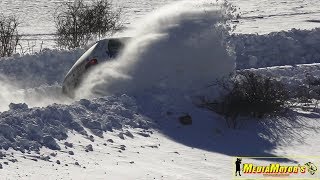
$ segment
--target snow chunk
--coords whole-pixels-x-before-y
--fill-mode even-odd
[[[88,133],[85,128],[89,129],[94,134],[102,138],[105,131],[112,131],[116,130],[120,132],[130,127],[148,129],[153,126],[151,121],[137,112],[138,109],[134,99],[125,95],[121,96],[112,96],[89,100],[81,100],[70,105],[62,105],[54,104],[44,108],[30,108],[25,104],[10,104],[10,110],[0,114],[0,148],[6,149],[11,148],[22,151],[27,150],[32,150],[37,151],[43,146],[56,150],[60,150],[60,147],[55,140],[65,140],[68,136],[68,132],[73,130],[87,137]],[[123,132],[128,136],[133,137],[133,135],[128,133],[128,130]]]

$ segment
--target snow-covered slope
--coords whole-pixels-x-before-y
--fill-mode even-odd
[[[319,153],[317,140],[319,124],[317,112],[307,112],[292,110],[290,119],[267,119],[260,121],[249,119],[242,121],[238,130],[228,129],[223,118],[216,114],[196,106],[197,95],[208,95],[208,91],[204,91],[211,81],[231,72],[235,64],[225,41],[227,38],[224,27],[215,25],[225,22],[229,14],[225,11],[226,6],[208,4],[204,1],[192,1],[170,5],[155,15],[151,15],[136,32],[141,37],[131,43],[119,59],[98,69],[95,78],[89,78],[85,87],[76,100],[69,99],[61,94],[61,84],[63,77],[83,50],[68,51],[46,50],[38,54],[18,57],[0,59],[1,78],[0,97],[1,104],[0,123],[0,164],[1,179],[162,179],[231,179],[233,174],[233,156],[260,156],[313,155]],[[242,35],[229,38],[235,46],[238,68],[261,67],[273,65],[282,65],[278,58],[282,55],[283,59],[291,60],[289,64],[317,61],[318,43],[312,40],[318,37],[319,31],[315,30],[303,31],[280,32],[262,36],[252,35]],[[280,79],[287,84],[294,84],[304,83],[307,73],[319,77],[318,64],[253,69],[250,70]],[[188,120],[189,126],[181,123],[182,116]],[[270,164],[270,160],[262,160],[252,159],[257,161]],[[211,87],[210,95],[216,93],[217,89]],[[299,161],[290,157],[286,162]],[[250,63],[244,62],[247,58],[251,58]],[[205,30],[214,26],[212,31]],[[290,49],[280,49],[285,46]],[[276,54],[270,55],[270,51]]]

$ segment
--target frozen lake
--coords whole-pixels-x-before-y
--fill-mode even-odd
[[[292,28],[305,29],[315,28],[320,26],[320,6],[315,6],[318,2],[318,0],[261,0],[229,0],[235,5],[240,8],[241,19],[237,25],[236,33],[266,33],[283,30],[288,30]],[[52,35],[55,31],[54,26],[54,21],[53,16],[57,7],[70,0],[0,0],[0,12],[7,14],[17,14],[22,23],[20,28],[20,32],[25,35],[23,39],[29,39],[30,43],[34,43],[38,42],[37,47],[42,40],[45,47],[50,47],[54,45]],[[161,6],[177,0],[120,0],[114,1],[116,5],[123,8],[124,14],[124,21],[126,25],[130,24],[145,14],[158,8]]]

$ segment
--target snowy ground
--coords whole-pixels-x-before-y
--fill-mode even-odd
[[[42,147],[39,153],[14,151],[11,148],[7,151],[1,151],[7,155],[0,160],[3,167],[1,174],[7,179],[40,179],[44,178],[55,179],[103,179],[107,178],[118,179],[231,179],[233,175],[233,156],[315,156],[319,153],[317,140],[319,124],[318,120],[319,114],[313,113],[295,112],[292,119],[277,120],[273,119],[261,121],[249,120],[245,121],[238,130],[227,129],[222,118],[207,111],[192,107],[182,109],[193,117],[193,124],[189,126],[182,126],[177,119],[182,113],[163,113],[160,117],[150,116],[154,120],[158,120],[151,129],[126,127],[121,130],[108,131],[103,138],[96,136],[87,128],[88,136],[84,136],[73,130],[68,132],[68,138],[57,142],[62,150],[53,150]],[[288,158],[285,162],[296,162],[303,163],[307,159]],[[266,164],[271,161],[255,159],[251,161]],[[9,116],[15,114],[19,116],[23,114],[10,112]],[[88,150],[87,145],[92,145],[93,151]],[[64,142],[73,143],[71,147]],[[146,107],[143,111],[149,111]],[[174,112],[178,110],[169,109]]]
[[[253,0],[231,0],[231,2],[240,8],[240,12],[241,18],[236,32],[241,33],[255,33],[264,34],[272,32],[276,32],[282,30],[290,30],[291,28],[304,29],[309,29],[319,27],[319,16],[320,10],[318,6],[313,6],[318,0],[286,0],[282,1],[274,0],[261,0],[257,1]]]
[[[86,96],[75,100],[68,98],[61,94],[61,84],[64,76],[84,50],[80,49],[69,51],[48,50],[32,55],[0,58],[1,81],[0,94],[0,145],[2,149],[0,155],[1,179],[192,179],[231,179],[233,175],[234,156],[315,156],[319,154],[317,139],[319,126],[319,112],[306,112],[299,110],[292,110],[290,119],[267,119],[263,121],[248,119],[241,124],[239,130],[228,129],[222,117],[198,107],[194,104],[193,97],[188,97],[191,89],[182,85],[195,82],[197,88],[206,81],[199,81],[198,73],[201,77],[218,76],[214,71],[229,72],[232,58],[227,56],[220,43],[221,37],[216,34],[206,34],[207,20],[197,9],[190,9],[191,16],[186,16],[186,8],[175,12],[173,6],[150,18],[145,27],[138,28],[139,42],[130,44],[133,48],[127,50],[117,63],[103,67],[98,77],[104,81],[89,81],[94,89],[98,86],[109,91],[105,96],[91,99]],[[309,75],[319,78],[319,41],[320,33],[318,28],[313,30],[295,30],[264,35],[240,35],[229,38],[235,47],[235,59],[238,69],[248,68],[252,71],[277,78],[290,85],[304,84]],[[318,8],[313,0],[279,2],[270,0],[264,3],[249,1],[236,1],[243,11],[236,32],[255,32],[264,33],[297,27],[297,22],[304,28],[309,29],[317,26]],[[45,3],[41,1],[0,1],[0,8],[17,10],[21,16],[28,10],[35,10],[30,19],[30,24],[22,26],[26,33],[30,33],[27,29],[33,29],[35,33],[52,32],[52,25],[47,14],[61,1],[49,1]],[[169,1],[144,1],[126,2],[127,10],[135,14],[132,18],[137,18]],[[220,13],[209,8],[210,22],[217,22],[221,20]],[[179,118],[188,114],[192,119],[192,125],[181,125]],[[200,58],[205,66],[194,63],[195,55],[206,54]],[[252,162],[270,163],[271,160],[252,159]],[[287,158],[285,162],[303,162],[296,158]],[[207,68],[215,70],[207,74],[203,70]],[[202,32],[206,36],[197,36],[197,31]],[[213,45],[215,54],[220,56],[211,56]],[[203,48],[197,50],[193,43]],[[162,76],[167,72],[172,78]],[[307,65],[296,65],[304,63],[316,63]],[[117,93],[112,92],[115,88],[121,92]],[[184,58],[182,65],[178,58]],[[215,40],[215,44],[210,44],[210,40]],[[147,60],[154,55],[153,61]],[[122,77],[131,77],[130,81],[124,78]],[[38,22],[43,25],[35,27]],[[91,144],[93,151],[87,146]],[[138,51],[141,46],[144,51]],[[134,87],[137,82],[140,86]]]
[[[32,154],[28,155],[14,152],[17,163],[12,163],[5,159],[10,165],[4,167],[2,174],[9,179],[40,179],[44,178],[55,179],[64,179],[67,177],[74,179],[164,179],[193,179],[197,178],[204,179],[212,179],[212,175],[214,171],[221,174],[228,171],[229,167],[222,169],[216,163],[218,159],[221,162],[230,163],[228,158],[224,156],[191,147],[187,147],[169,139],[161,134],[156,133],[150,137],[145,137],[139,136],[132,139],[131,138],[124,140],[110,135],[107,137],[113,139],[115,143],[110,143],[103,139],[98,139],[94,143],[78,135],[70,135],[68,141],[75,142],[72,148],[68,148],[58,152],[56,157],[52,157],[47,161],[39,160],[35,162]],[[51,150],[43,149],[41,155],[46,156],[56,152]],[[92,144],[94,151],[90,152],[85,152],[84,146]],[[75,155],[69,155],[67,151],[73,151]],[[58,159],[62,164],[55,163]],[[78,161],[79,165],[74,164]],[[223,177],[227,178],[228,174]],[[7,159],[11,159],[9,155]]]

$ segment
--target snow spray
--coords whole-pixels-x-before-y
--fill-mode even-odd
[[[203,89],[211,84],[216,80],[231,73],[235,67],[235,60],[226,42],[226,38],[230,29],[226,22],[231,16],[227,2],[200,0],[196,1],[182,1],[168,5],[153,13],[148,15],[138,23],[136,23],[132,32],[132,38],[118,58],[99,67],[89,74],[82,86],[78,91],[78,97],[85,97],[99,95],[124,94],[129,94],[136,95],[152,91],[194,95],[199,93]]]

